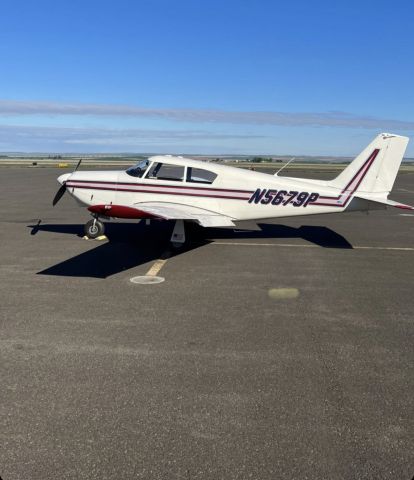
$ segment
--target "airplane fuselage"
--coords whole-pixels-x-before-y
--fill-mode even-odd
[[[409,139],[393,134],[384,133],[379,135],[336,177],[330,181],[284,177],[212,163],[203,162],[180,157],[166,156],[155,156],[140,162],[124,171],[77,171],[78,165],[72,174],[61,175],[58,180],[61,185],[52,202],[55,206],[66,190],[90,211],[94,218],[85,225],[86,236],[93,238],[104,231],[104,225],[98,218],[127,218],[131,219],[152,218],[176,221],[172,237],[173,242],[178,238],[184,242],[184,221],[196,222],[203,227],[234,227],[237,222],[255,222],[274,218],[377,209],[382,209],[391,206],[410,210],[414,208],[388,199]]]
[[[324,185],[324,181],[316,181],[276,176],[227,166],[202,163],[202,166],[218,174],[212,185],[197,184],[184,181],[164,180],[131,177],[124,171],[80,171],[71,175],[66,184],[68,192],[93,212],[109,217],[134,218],[145,218],[149,215],[135,213],[118,207],[130,207],[139,210],[140,203],[155,202],[164,202],[175,205],[197,207],[226,216],[238,221],[337,212],[344,211],[352,197],[352,189],[363,172],[359,173],[345,192]],[[60,181],[65,181],[65,175],[60,177]]]

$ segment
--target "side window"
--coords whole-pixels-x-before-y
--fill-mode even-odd
[[[176,165],[166,164],[158,162],[153,164],[147,173],[146,178],[151,179],[163,180],[174,181],[183,181],[184,177],[184,166],[180,166]]]
[[[187,169],[187,182],[198,183],[210,184],[214,181],[217,176],[217,174],[213,172],[204,169],[189,167]]]
[[[144,160],[131,167],[126,170],[126,173],[131,176],[138,177],[142,177],[144,174],[147,168],[148,168],[149,162],[148,160]]]

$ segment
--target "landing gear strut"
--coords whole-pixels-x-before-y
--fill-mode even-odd
[[[185,242],[185,234],[184,221],[182,220],[176,220],[172,234],[170,241],[171,241],[172,245],[174,248],[178,248],[183,247],[183,246]]]
[[[104,225],[101,221],[96,218],[94,218],[87,222],[84,227],[84,231],[86,236],[91,239],[95,239],[100,236],[104,235],[105,230],[105,226]]]

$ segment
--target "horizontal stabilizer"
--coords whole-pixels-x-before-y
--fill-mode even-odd
[[[367,195],[357,195],[353,198],[363,200],[377,204],[385,206],[389,206],[402,209],[409,210],[414,210],[414,206],[412,206],[398,202],[385,198],[381,198],[373,196]]]

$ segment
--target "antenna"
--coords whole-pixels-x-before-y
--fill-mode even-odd
[[[289,161],[278,170],[274,175],[275,176],[276,176],[285,168],[296,159],[296,157],[292,157]]]

